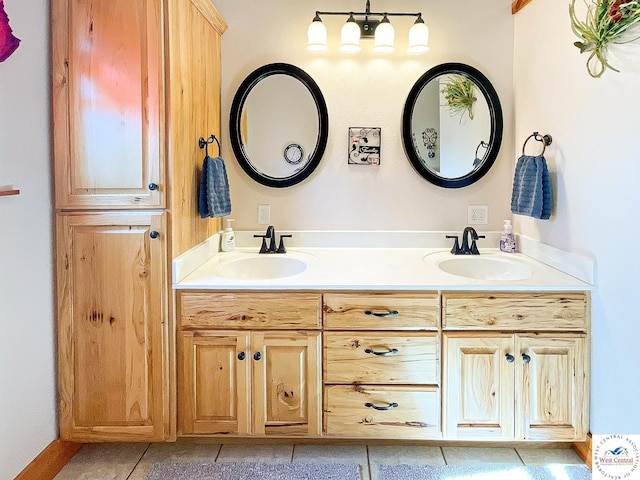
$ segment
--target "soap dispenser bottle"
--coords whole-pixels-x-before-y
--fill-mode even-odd
[[[231,227],[231,223],[235,220],[231,218],[225,220],[227,225],[223,232],[221,240],[221,250],[225,252],[234,250],[235,246],[235,234]]]
[[[510,220],[504,220],[504,224],[503,231],[501,235],[500,244],[500,250],[507,253],[514,253],[516,250],[515,234],[514,236],[512,225]]]

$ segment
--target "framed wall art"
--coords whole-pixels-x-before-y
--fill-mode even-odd
[[[369,165],[380,165],[381,129],[376,127],[349,127],[349,141],[348,164]]]

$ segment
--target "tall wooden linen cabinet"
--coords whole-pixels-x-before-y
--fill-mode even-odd
[[[171,280],[171,259],[219,231],[221,221],[199,219],[197,190],[203,154],[197,140],[215,133],[220,139],[221,37],[227,26],[211,0],[52,0],[52,81],[56,225],[59,403],[60,438],[77,441],[155,441],[175,438],[175,386]]]

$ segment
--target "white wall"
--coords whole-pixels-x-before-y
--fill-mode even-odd
[[[4,3],[15,34],[23,42],[14,54],[0,65],[0,185],[12,185],[22,191],[18,197],[0,197],[0,426],[0,480],[12,479],[57,436],[55,391],[52,255],[52,214],[50,176],[49,75],[49,2],[45,0],[9,0]]]
[[[553,135],[553,143],[545,155],[552,170],[556,209],[550,220],[544,221],[515,216],[515,230],[551,245],[595,258],[598,265],[598,291],[593,295],[592,346],[591,431],[596,434],[640,434],[640,418],[637,414],[640,394],[640,374],[638,296],[640,225],[635,207],[638,199],[638,182],[640,178],[640,151],[637,146],[640,121],[640,97],[637,92],[640,81],[640,41],[612,50],[609,59],[622,73],[607,72],[599,79],[590,78],[585,67],[586,55],[580,55],[573,43],[577,38],[571,33],[567,2],[552,0],[535,0],[517,14],[515,25],[515,67],[516,151],[520,151],[523,140],[534,130]]]
[[[251,0],[215,0],[215,4],[230,26],[223,37],[223,148],[228,170],[236,229],[257,228],[257,204],[271,204],[271,222],[279,229],[347,229],[462,230],[467,223],[467,204],[489,204],[489,229],[499,230],[504,218],[509,218],[509,192],[506,186],[511,183],[513,158],[512,71],[513,18],[510,12],[510,2],[502,0],[427,2],[415,0],[377,0],[371,3],[374,11],[422,11],[431,32],[431,53],[414,57],[406,55],[407,35],[413,20],[409,18],[391,18],[396,30],[397,54],[382,56],[364,52],[372,46],[363,42],[363,52],[355,56],[338,54],[339,31],[346,18],[326,16],[323,20],[329,31],[330,52],[318,55],[306,53],[306,30],[317,10],[342,11],[363,11],[365,0],[331,0],[296,2],[281,0],[258,2]],[[438,64],[453,61],[467,63],[479,69],[492,81],[501,99],[505,117],[504,141],[501,152],[491,173],[473,186],[462,189],[443,189],[430,184],[416,173],[407,159],[401,143],[401,115],[406,98],[415,81],[430,68]],[[243,174],[233,156],[228,138],[228,116],[233,95],[244,78],[256,68],[271,62],[293,63],[315,78],[327,102],[330,124],[328,145],[320,166],[306,181],[294,187],[279,189],[262,186]],[[348,127],[382,127],[381,166],[347,165]]]

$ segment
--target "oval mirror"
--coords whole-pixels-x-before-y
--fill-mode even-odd
[[[242,169],[255,181],[271,187],[285,187],[297,184],[307,178],[317,167],[325,150],[328,136],[328,113],[324,98],[316,82],[305,72],[296,66],[284,63],[275,63],[260,67],[250,74],[240,85],[233,99],[230,115],[230,138],[233,151]]]
[[[475,68],[461,63],[445,63],[432,68],[420,77],[410,91],[403,111],[402,126],[403,145],[408,159],[417,172],[427,180],[442,187],[457,188],[469,185],[477,181],[487,173],[495,161],[501,144],[503,128],[502,110],[497,93],[487,78]]]

